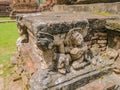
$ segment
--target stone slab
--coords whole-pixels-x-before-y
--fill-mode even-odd
[[[18,23],[21,24],[19,23],[26,25],[26,26],[29,30],[33,30],[31,31],[34,35],[38,35],[36,34],[40,31],[45,32],[52,34],[57,34],[63,32],[63,33],[66,32],[67,29],[67,33],[71,28],[79,28],[89,25],[90,22],[91,24],[90,20],[102,20],[100,21],[104,20],[103,21],[107,19],[108,19],[112,18],[111,19],[119,17],[118,15],[114,15],[106,16],[98,15],[90,13],[84,12],[78,13],[74,13],[62,12],[58,13],[48,12],[49,13],[44,13],[28,14],[18,15],[17,20]],[[57,31],[56,29],[55,27],[57,27]],[[62,30],[64,27],[64,31]],[[19,19],[23,18],[22,19],[22,20]],[[46,30],[49,29],[49,31]]]
[[[117,3],[103,3],[89,4],[74,5],[56,5],[53,7],[53,11],[58,12],[62,12],[66,11],[71,12],[90,12],[94,13],[97,12],[97,13],[101,12],[105,12],[111,14],[120,14],[120,2],[115,2]],[[92,0],[88,0],[90,1]]]
[[[78,90],[119,90],[120,88],[120,79],[119,75],[117,76],[116,74],[112,73],[113,74],[109,74],[102,77],[86,85],[82,87],[77,89]]]
[[[55,73],[56,74],[51,74],[50,77],[47,77],[46,80],[52,78],[52,82],[51,80],[49,84],[48,83],[46,88],[45,86],[41,87],[39,85],[41,84],[41,80],[40,82],[37,77],[41,77],[41,71],[39,70],[33,75],[30,82],[31,88],[31,90],[42,90],[40,89],[45,90],[62,90],[60,89],[65,90],[76,90],[76,89],[85,85],[101,77],[102,76],[103,76],[111,72],[112,72],[112,67],[110,66],[112,63],[112,61],[110,65],[110,61],[108,65],[106,62],[106,66],[101,67],[100,65],[99,68],[100,69],[94,69],[98,66],[94,67],[93,65],[93,67],[90,65],[86,66],[85,68],[78,71],[73,72],[66,75],[57,74]]]
[[[99,3],[106,3],[119,2],[119,0],[61,0],[63,1],[59,0],[55,0],[57,1],[57,4],[71,4],[69,5],[74,4],[86,4]]]
[[[110,51],[103,50],[99,47],[99,43],[97,42],[101,39],[92,40],[91,38],[97,36],[102,38],[104,37],[108,37],[108,36],[105,25],[107,20],[114,20],[119,19],[119,15],[114,15],[106,16],[93,14],[84,12],[78,13],[72,13],[64,12],[60,13],[50,12],[45,12],[47,13],[42,13],[30,14],[22,15],[22,14],[17,16],[17,24],[19,29],[20,37],[17,41],[17,44],[19,55],[21,58],[20,63],[21,61],[20,66],[24,72],[29,72],[31,76],[29,79],[30,79],[30,86],[31,90],[74,90],[102,76],[111,72],[113,67],[111,66],[118,55],[117,51],[116,51],[112,49],[115,53],[116,54],[107,55],[112,52],[111,51],[107,46],[108,40],[109,39],[105,39],[105,47],[102,47]],[[103,45],[104,44],[103,39],[101,40]],[[89,43],[90,43],[91,41],[90,48],[88,44]]]

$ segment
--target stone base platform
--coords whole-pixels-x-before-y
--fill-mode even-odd
[[[66,75],[56,74],[57,73],[52,73],[48,76],[44,76],[44,72],[43,74],[42,72],[44,71],[39,70],[33,75],[30,81],[30,85],[32,86],[30,90],[74,90],[78,89],[79,90],[79,88],[89,83],[90,83],[95,80],[102,77],[103,76],[111,73],[112,71],[112,66],[111,68],[110,64],[108,64],[108,67],[102,67],[97,70],[90,65],[89,65],[83,69],[82,69],[78,71],[73,71],[73,72]],[[45,81],[39,81],[38,77],[43,77],[43,76],[46,78]],[[47,84],[47,88],[46,86],[40,86],[42,82],[43,83],[45,84],[46,82],[50,82]]]
[[[106,13],[104,12],[111,14],[120,14],[119,11],[120,13],[120,2],[115,2],[117,3],[102,3],[92,4],[88,4],[74,5],[56,5],[53,7],[53,11],[58,12],[68,11],[69,12],[90,12],[99,14],[100,12],[104,13],[102,12]]]
[[[41,63],[40,61],[41,57],[37,53],[37,49],[34,48],[31,43],[26,43],[28,44],[23,44],[18,48],[21,50],[21,54],[20,54],[22,58],[20,59],[23,61],[19,61],[19,67],[23,71],[27,71],[32,76],[30,80],[30,90],[61,90],[74,90],[78,89],[79,90],[79,88],[89,83],[90,83],[95,80],[100,78],[105,75],[112,73],[113,69],[112,64],[113,66],[113,61],[111,60],[102,62],[99,64],[95,66],[90,64],[89,62],[85,62],[81,63],[81,69],[76,71],[77,70],[73,70],[73,68],[69,69],[71,70],[71,73],[65,74],[67,75],[60,74],[56,72],[49,72],[49,70],[47,69],[40,69]],[[42,80],[41,82],[41,78],[44,78],[43,82]],[[22,63],[23,63],[25,64],[23,65]],[[22,67],[20,67],[21,65],[22,65]],[[45,83],[45,87],[44,85]],[[33,44],[33,41],[32,42]],[[47,74],[48,73],[50,74]]]
[[[106,75],[88,84],[84,86],[77,89],[78,90],[120,90],[120,76],[115,74],[116,73],[111,73],[113,74]]]
[[[28,73],[26,75],[27,79],[27,83],[29,83],[30,87],[31,90],[75,90],[103,76],[112,72],[114,68],[113,65],[119,58],[120,54],[118,50],[120,49],[119,44],[120,37],[120,33],[117,32],[120,30],[117,30],[111,31],[111,24],[108,20],[115,20],[115,21],[119,19],[119,15],[112,15],[106,16],[89,13],[84,12],[78,13],[70,13],[64,12],[60,13],[50,12],[34,14],[17,15],[17,25],[19,29],[20,36],[17,41],[17,46],[19,54],[18,66],[20,70],[17,71]]]

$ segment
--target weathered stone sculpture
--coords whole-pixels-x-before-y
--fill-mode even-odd
[[[22,61],[24,61],[23,68],[24,66],[23,71],[27,72],[31,75],[30,80],[30,89],[33,90],[75,90],[80,87],[112,71],[113,67],[112,66],[114,61],[118,59],[119,53],[114,50],[114,48],[113,47],[110,51],[110,45],[108,48],[108,43],[110,43],[108,40],[110,33],[106,31],[109,30],[104,26],[106,25],[106,21],[110,19],[115,19],[115,16],[107,17],[91,14],[88,15],[90,16],[82,17],[87,14],[86,13],[76,14],[78,13],[73,14],[67,13],[54,13],[50,12],[52,13],[43,13],[27,15],[21,15],[17,16],[17,24],[19,29],[20,35],[20,37],[17,42],[18,52],[19,50],[19,55]],[[110,54],[112,50],[115,54]],[[98,67],[102,69],[100,71]]]

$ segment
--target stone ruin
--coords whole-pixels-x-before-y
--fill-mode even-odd
[[[11,11],[10,17],[15,18],[16,14],[28,13],[32,13],[37,12],[38,6],[37,2],[35,1],[37,0],[11,0],[11,4],[12,12]]]
[[[57,0],[57,3],[60,4],[85,4],[98,3],[107,3],[114,2],[118,2],[118,0]]]
[[[32,14],[18,15],[17,18],[17,25],[19,30],[20,36],[17,41],[17,46],[19,54],[18,61],[18,65],[20,73],[24,73],[24,80],[26,81],[25,84],[30,85],[30,90],[80,90],[79,88],[105,75],[109,74],[113,72],[120,73],[120,69],[119,65],[120,59],[120,23],[119,25],[120,20],[118,15],[112,15],[105,17],[107,16],[98,15],[87,13],[69,13],[65,12],[63,13],[48,12],[44,13]],[[108,90],[108,88],[105,88],[105,90]],[[113,90],[115,89],[110,89]]]
[[[53,10],[53,6],[57,3],[57,0],[45,0],[43,1],[45,2],[41,3],[40,4],[39,10],[42,11],[52,11]]]
[[[55,5],[61,5],[68,4],[72,5],[79,4],[85,4],[98,3],[103,3],[107,2],[105,3],[109,2],[108,3],[112,2],[116,2],[119,0],[91,0],[93,1],[89,0],[42,0],[42,2],[40,2],[40,5],[39,10],[42,11],[53,11],[54,4]]]
[[[91,12],[97,12],[95,11],[114,13],[119,13],[120,9],[119,10],[120,6],[119,0],[41,0],[43,1],[42,3],[40,2],[39,12],[40,11],[55,11],[59,12],[62,11],[79,12],[83,11],[86,12],[84,11]]]
[[[7,0],[0,0],[0,17],[2,17],[9,16],[10,10],[10,2]]]

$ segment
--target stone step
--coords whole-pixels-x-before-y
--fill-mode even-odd
[[[91,68],[91,65],[90,65],[86,67],[85,68],[80,70],[81,71],[77,71],[67,74],[68,75],[53,74],[49,77],[53,79],[52,80],[47,86],[48,87],[44,87],[44,85],[41,90],[49,90],[47,89],[52,90],[75,90],[89,83],[90,83],[95,80],[102,77],[103,76],[109,74],[112,70],[112,68],[108,65],[109,67],[102,68],[100,71],[100,69],[98,70]],[[41,77],[39,76],[41,71],[39,69],[38,71],[31,80],[31,86],[32,84],[31,90],[40,90],[39,88],[35,88],[35,87],[39,87],[39,86],[41,82],[42,81],[38,81],[38,77]],[[49,80],[48,77],[47,79]]]
[[[113,74],[103,76],[103,77],[96,80],[84,86],[77,89],[78,90],[120,90],[120,79],[119,75],[117,76],[116,74],[112,73]]]
[[[77,0],[76,4],[84,4],[88,3],[86,4],[95,3],[108,3],[113,2],[117,2],[119,0]]]
[[[98,3],[107,3],[118,2],[120,0],[57,0],[57,4],[85,4]]]
[[[105,12],[112,13],[120,14],[120,2],[115,2],[117,3],[104,3],[92,4],[88,4],[74,5],[56,5],[53,7],[53,11],[58,12],[68,11],[71,12],[84,12],[82,11],[87,12],[91,12],[99,14],[97,13],[101,12]]]

